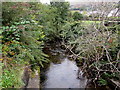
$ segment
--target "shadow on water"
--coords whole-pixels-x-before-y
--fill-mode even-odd
[[[52,47],[48,45],[45,49],[45,51],[44,52],[49,55],[49,58],[51,62],[49,64],[45,64],[45,67],[43,68],[41,68],[41,87],[44,88],[85,88],[87,83],[87,79],[84,77],[83,77],[80,79],[76,78],[78,77],[78,72],[79,68],[77,67],[76,62],[69,59],[68,58],[66,54],[65,55],[65,51],[60,48],[58,47],[60,46],[57,46],[53,45]]]

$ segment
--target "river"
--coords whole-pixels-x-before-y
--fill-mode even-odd
[[[87,78],[82,76],[83,72],[81,72],[79,67],[76,64],[76,62],[68,58],[69,57],[65,54],[65,50],[61,50],[63,49],[59,48],[59,45],[58,47],[53,45],[51,48],[51,46],[47,47],[47,50],[46,48],[45,53],[49,55],[49,58],[51,62],[49,62],[51,63],[44,68],[46,69],[42,68],[41,69],[41,78],[45,78],[41,80],[41,87],[44,88],[69,88],[67,89],[76,88],[85,88],[87,83]],[[77,77],[80,76],[80,78]]]
[[[31,78],[30,79],[28,83],[28,86],[25,88],[34,88],[36,90],[45,90],[51,88],[57,89],[61,89],[61,88],[73,90],[73,89],[92,90],[113,90],[111,89],[107,86],[103,86],[99,87],[100,86],[94,86],[94,83],[90,82],[91,80],[86,78],[86,76],[84,76],[82,70],[77,66],[77,62],[71,59],[70,59],[68,54],[66,54],[66,50],[61,49],[59,45],[57,45],[51,44],[53,45],[48,45],[46,46],[48,47],[44,48],[44,52],[50,57],[47,58],[51,61],[48,63],[44,63],[44,67],[41,67],[40,74],[40,78],[38,73],[36,73],[35,77]]]

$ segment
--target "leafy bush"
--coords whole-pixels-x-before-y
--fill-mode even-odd
[[[82,20],[83,19],[83,15],[81,13],[77,12],[76,11],[73,15],[73,19],[77,21],[78,20]]]
[[[19,2],[21,3],[15,2],[3,2],[2,5],[2,23],[3,25],[7,25],[7,26],[11,25],[15,22],[17,22],[24,18],[28,19],[29,17],[30,12],[31,14],[30,8],[30,4],[29,3],[25,3]]]
[[[6,69],[4,70],[2,76],[2,80],[1,85],[2,83],[2,88],[9,88],[14,87],[19,88],[23,86],[23,82],[21,81],[22,73],[22,71],[21,73],[19,69],[21,68],[17,68],[15,69],[8,70]],[[16,69],[17,69],[17,70],[16,71]]]
[[[100,79],[104,74],[104,72],[108,73],[112,73],[116,74],[115,75],[116,77],[111,76],[113,77],[111,78],[118,78],[117,74],[114,73],[119,72],[118,67],[119,59],[118,54],[119,56],[119,49],[118,34],[114,32],[114,33],[103,26],[102,27],[101,23],[92,23],[85,25],[84,25],[82,21],[80,24],[74,25],[71,29],[72,24],[69,23],[64,26],[65,30],[64,29],[63,35],[65,38],[67,42],[66,41],[66,48],[69,49],[75,58],[75,59],[80,60],[81,63],[82,61],[83,68],[84,66],[83,70],[86,70],[89,76],[90,77],[95,79],[93,80],[99,80],[97,81],[101,84],[99,85],[103,85],[107,84],[107,81],[102,79]],[[64,43],[65,45],[65,42],[63,42]]]
[[[20,88],[23,82],[22,82],[21,78],[21,74],[15,73],[18,72],[16,69],[17,68],[23,67],[25,65],[30,65],[32,70],[33,70],[37,69],[38,65],[39,67],[43,66],[42,62],[48,62],[47,58],[46,60],[47,55],[43,53],[42,49],[44,46],[44,41],[43,41],[45,37],[44,31],[42,29],[41,24],[40,26],[34,17],[38,16],[37,15],[37,10],[34,10],[36,3],[19,3],[21,5],[18,5],[18,3],[11,2],[12,3],[3,3],[3,13],[4,15],[3,19],[3,23],[2,30],[3,28],[2,35],[2,55],[3,53],[2,61],[4,65],[3,67],[2,86],[4,88],[18,87]],[[12,15],[15,10],[15,16],[8,16],[10,15],[8,14]],[[25,13],[22,12],[21,9],[25,9]],[[31,11],[35,13],[31,14],[26,14],[27,13],[31,13]],[[22,5],[21,7],[19,6]],[[31,9],[30,7],[31,5]],[[6,15],[7,13],[8,15]],[[25,16],[27,15],[27,17]],[[21,73],[20,71],[19,73]],[[10,11],[12,12],[9,12]],[[30,17],[32,18],[29,18]]]

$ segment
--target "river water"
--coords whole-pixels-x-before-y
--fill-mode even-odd
[[[44,68],[46,69],[42,68],[41,71],[42,77],[40,78],[44,78],[41,82],[41,87],[44,88],[69,88],[67,89],[76,88],[85,88],[87,83],[87,81],[86,77],[84,77],[82,76],[82,72],[80,70],[77,66],[75,61],[69,59],[67,55],[66,56],[65,51],[59,48],[54,46],[55,47],[50,47],[45,50],[45,54],[46,52],[49,56],[50,61],[51,61],[49,65]],[[81,74],[81,78],[78,78],[78,76],[80,76]]]
[[[58,46],[54,45],[51,46],[47,45],[47,46],[44,50],[44,51],[49,57],[50,62],[48,63],[44,63],[44,67],[42,69],[41,67],[40,73],[40,78],[39,76],[38,72],[36,72],[35,77],[31,78],[30,79],[28,83],[28,86],[25,88],[32,88],[36,90],[45,90],[51,88],[56,90],[57,89],[62,89],[60,88],[64,89],[62,88],[69,90],[67,89],[71,90],[75,89],[80,90],[85,90],[83,89],[88,90],[113,90],[111,89],[107,86],[100,87],[98,86],[94,86],[93,83],[90,83],[90,79],[87,79],[84,75],[83,77],[83,73],[81,69],[77,65],[75,61],[67,57],[69,56],[64,52],[66,51],[62,49]],[[40,79],[39,81],[39,77]]]

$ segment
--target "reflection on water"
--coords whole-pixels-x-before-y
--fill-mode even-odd
[[[75,63],[75,62],[68,60],[68,58],[65,58],[63,62],[60,64],[55,64],[51,63],[50,67],[46,74],[47,78],[47,79],[44,84],[45,88],[84,88],[86,84],[87,80],[85,79],[81,79],[81,80],[77,78],[78,68]]]
[[[48,53],[50,57],[49,57],[52,62],[50,64],[49,69],[48,67],[45,73],[46,79],[42,85],[43,88],[85,88],[87,81],[87,79],[83,77],[81,78],[83,79],[79,79],[77,78],[78,76],[78,69],[79,69],[76,65],[75,61],[72,61],[67,58],[63,53],[64,52],[56,52],[56,51],[55,49],[55,52],[51,51],[53,52],[48,52]],[[57,51],[61,51],[59,50],[57,50]]]

